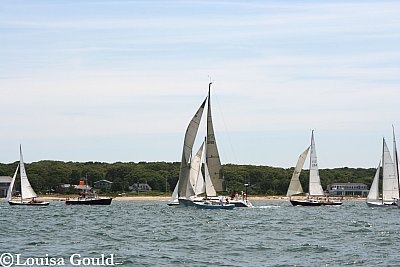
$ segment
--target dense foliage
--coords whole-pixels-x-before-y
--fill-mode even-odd
[[[42,161],[25,164],[28,175],[32,185],[36,191],[43,193],[52,189],[54,190],[62,184],[78,184],[81,179],[87,176],[90,183],[100,180],[105,179],[113,182],[110,191],[117,192],[124,192],[129,191],[129,186],[135,183],[147,182],[154,190],[165,192],[167,186],[167,191],[172,191],[178,179],[180,163],[154,162],[125,163],[119,162],[114,163],[90,162],[81,163],[73,162],[47,161]],[[244,183],[249,183],[248,193],[254,195],[285,195],[293,172],[293,168],[287,169],[264,166],[242,165],[227,164],[223,166],[224,179],[225,179],[228,189],[232,191],[240,191],[244,190]],[[358,182],[370,185],[376,169],[349,168],[324,169],[320,170],[321,182],[324,190],[328,184],[340,182]],[[9,164],[0,164],[0,176],[12,176],[18,163],[16,162]],[[308,183],[308,170],[304,170],[300,177],[303,187],[307,189]]]

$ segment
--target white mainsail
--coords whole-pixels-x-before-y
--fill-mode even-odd
[[[190,122],[187,128],[185,135],[182,156],[179,176],[178,185],[178,197],[185,197],[189,195],[194,195],[194,190],[189,189],[191,188],[189,181],[190,164],[189,163],[190,157],[199,126],[207,97],[203,102]]]
[[[370,202],[377,202],[379,199],[379,176],[381,164],[381,162],[379,162],[372,184],[370,188],[369,193],[367,197],[367,201]]]
[[[20,145],[20,166],[21,186],[21,195],[22,199],[27,199],[37,197],[37,195],[30,184],[25,169],[23,160],[22,149]]]
[[[208,100],[207,121],[207,141],[206,156],[206,160],[209,170],[211,180],[214,185],[216,191],[226,191],[225,185],[220,173],[222,167],[217,147],[212,120],[210,96],[211,82],[209,84]]]
[[[18,172],[19,168],[19,164],[18,164],[15,172],[11,182],[9,188],[7,192],[6,200],[9,201],[12,199],[12,195],[14,187],[15,182]]]
[[[309,187],[309,194],[312,196],[323,196],[324,194],[321,184],[320,179],[317,161],[317,157],[314,139],[313,131],[312,131],[310,151],[310,166]]]
[[[303,189],[300,182],[299,177],[304,164],[308,153],[310,148],[310,145],[299,157],[294,171],[291,179],[287,193],[287,196],[290,196],[298,194],[303,193]]]
[[[383,201],[386,202],[392,202],[395,200],[399,199],[399,188],[398,190],[399,185],[395,172],[395,167],[393,162],[388,148],[384,138],[383,139],[383,157],[382,161],[383,171]]]

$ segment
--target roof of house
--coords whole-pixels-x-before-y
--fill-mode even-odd
[[[102,182],[112,184],[113,182],[106,180],[102,179],[104,180],[100,180],[93,183],[96,184]]]
[[[10,183],[12,181],[12,177],[8,176],[0,176],[0,183]]]
[[[343,186],[347,185],[354,186],[367,186],[366,184],[360,183],[332,183],[334,184],[330,184],[330,186]]]

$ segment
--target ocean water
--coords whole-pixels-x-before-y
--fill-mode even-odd
[[[165,201],[113,201],[112,206],[65,206],[63,202],[54,201],[47,207],[11,207],[5,202],[0,202],[0,254],[9,253],[15,258],[18,253],[22,260],[30,258],[65,258],[65,266],[71,266],[69,259],[71,255],[78,254],[80,258],[98,258],[103,254],[108,258],[112,253],[114,262],[120,266],[400,266],[400,209],[385,208],[377,209],[368,208],[365,203],[348,201],[339,207],[292,207],[288,201],[254,201],[255,208],[236,208],[232,210],[199,210],[193,207],[168,207]]]

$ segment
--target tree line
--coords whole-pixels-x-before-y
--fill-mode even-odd
[[[125,163],[121,162],[112,163],[94,162],[68,162],[44,160],[27,164],[25,166],[30,181],[34,189],[42,194],[54,190],[62,184],[78,184],[82,178],[87,177],[90,185],[96,181],[104,179],[113,182],[110,191],[115,192],[125,192],[129,191],[129,187],[135,183],[143,183],[147,182],[154,190],[162,192],[172,192],[178,180],[180,164],[179,162],[140,162],[136,163],[132,162]],[[255,195],[285,195],[293,172],[294,168],[282,168],[266,166],[227,164],[223,166],[222,172],[229,192],[230,191],[245,191],[244,183],[248,184],[248,194]],[[374,168],[365,169],[363,168],[345,168],[323,169],[320,170],[321,183],[325,190],[328,184],[337,183],[363,183],[370,186],[375,172]],[[13,176],[18,163],[4,164],[0,163],[0,176]],[[304,189],[308,188],[308,170],[303,170],[301,174],[300,179]]]

